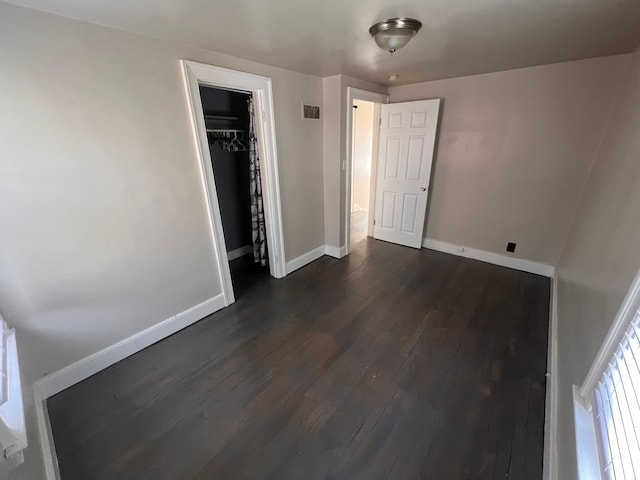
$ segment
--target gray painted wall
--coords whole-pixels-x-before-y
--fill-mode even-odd
[[[638,247],[640,240],[640,55],[636,53],[632,58],[615,106],[609,120],[587,182],[567,241],[558,266],[558,329],[557,336],[558,358],[558,479],[569,480],[577,478],[572,395],[572,384],[581,385],[601,346],[623,300],[640,266]]]
[[[553,266],[557,265],[593,159],[631,55],[627,54],[464,77],[389,88],[392,103],[434,98],[442,98],[441,114],[424,237],[504,255],[507,241],[517,242],[517,251],[510,256]]]

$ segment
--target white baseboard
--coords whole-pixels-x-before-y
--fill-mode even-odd
[[[558,315],[557,311],[558,299],[558,287],[557,274],[553,274],[552,283],[550,310],[550,317],[548,335],[547,376],[546,388],[545,411],[544,445],[543,468],[543,480],[557,480],[557,400],[558,396],[557,335]]]
[[[286,268],[287,274],[291,273],[316,260],[324,255],[328,255],[332,257],[340,259],[346,255],[346,247],[338,247],[326,245],[322,245],[286,263]]]
[[[46,399],[137,352],[219,310],[226,306],[224,295],[220,294],[206,301],[119,342],[61,369],[34,382],[34,390],[38,391],[42,398]]]
[[[325,254],[339,259],[345,256],[346,256],[346,246],[338,247],[328,245],[325,246]]]
[[[517,258],[482,250],[460,246],[445,242],[428,238],[424,238],[422,246],[425,248],[481,261],[518,270],[549,277],[553,277],[555,271],[555,267],[545,264]]]
[[[252,246],[248,245],[232,250],[228,252],[227,253],[228,261],[231,261],[246,255],[252,252],[253,250]]]
[[[44,463],[46,480],[59,480],[60,476],[50,423],[46,406],[46,399],[141,350],[177,332],[226,306],[224,295],[220,294],[216,296],[113,345],[91,355],[38,380],[33,383],[33,392],[38,433]]]
[[[298,269],[304,266],[325,255],[326,247],[322,245],[286,263],[286,269],[287,275]]]

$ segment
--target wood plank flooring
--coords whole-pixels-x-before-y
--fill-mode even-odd
[[[350,256],[341,260],[325,257],[281,280],[243,270],[235,284],[237,303],[148,348],[48,400],[48,404],[62,480],[139,479],[498,479],[539,480],[542,472],[546,354],[550,281],[546,278],[427,250],[414,250],[366,238],[355,245]]]

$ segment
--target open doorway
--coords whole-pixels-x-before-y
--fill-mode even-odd
[[[263,205],[260,163],[256,150],[254,109],[252,94],[248,92],[230,90],[200,85],[200,94],[217,196],[223,228],[225,245],[235,297],[240,297],[269,274],[268,253]]]
[[[349,87],[347,91],[347,156],[345,181],[343,185],[346,200],[344,217],[345,247],[347,255],[351,247],[371,236],[377,239],[414,248],[422,248],[427,205],[440,103],[439,98],[389,104],[386,96]],[[367,103],[373,104],[373,127],[369,120]],[[365,205],[363,195],[369,185],[369,202]],[[366,237],[362,233],[365,219],[367,224]],[[368,149],[372,142],[371,155]],[[369,135],[370,127],[374,131]]]
[[[352,179],[351,184],[352,188],[350,220],[351,224],[350,242],[352,247],[366,238],[368,233],[369,217],[372,211],[373,204],[372,199],[372,167],[373,163],[375,116],[376,105],[372,102],[361,100],[354,100],[352,107]]]
[[[230,254],[243,256],[243,245],[227,244],[225,233],[226,228],[223,224],[218,188],[225,189],[227,185],[215,178],[210,134],[209,130],[241,130],[246,114],[251,120],[252,116],[244,101],[253,100],[254,133],[249,128],[243,140],[251,145],[250,139],[255,140],[255,151],[260,161],[260,179],[256,178],[256,184],[262,188],[262,194],[264,226],[260,226],[264,231],[265,244],[264,253],[265,266],[272,277],[280,278],[286,275],[283,232],[275,132],[275,125],[271,79],[261,76],[181,59],[187,98],[198,156],[210,225],[213,251],[225,306],[235,303],[235,296],[229,260]],[[204,88],[218,89],[225,95],[232,94],[229,101],[231,106],[236,102],[243,102],[242,113],[237,114],[232,111],[229,119],[219,118],[215,122],[227,121],[238,122],[239,129],[231,125],[216,127],[211,118],[207,122],[201,96]],[[222,147],[227,141],[237,145],[242,143],[240,132],[222,132],[224,136],[218,140]],[[225,117],[216,104],[208,113],[215,112],[221,117]],[[243,173],[236,173],[236,178],[241,178]],[[238,153],[231,146],[232,153]],[[236,206],[242,209],[240,201]],[[233,100],[235,94],[240,95]]]
[[[349,253],[352,247],[373,235],[374,213],[375,202],[378,148],[381,105],[388,103],[388,96],[351,87],[347,87],[347,156],[345,182],[342,187],[346,198],[344,214],[345,248],[345,254]]]

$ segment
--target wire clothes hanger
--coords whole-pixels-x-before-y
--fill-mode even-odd
[[[245,139],[245,131],[237,129],[207,129],[207,133],[211,144],[218,144],[223,149],[227,151],[233,152],[248,151],[248,143]]]

